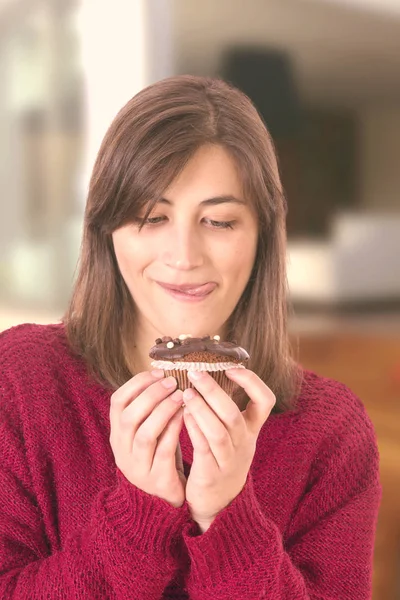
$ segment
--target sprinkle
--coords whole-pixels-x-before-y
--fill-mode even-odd
[[[214,337],[213,335],[213,339],[217,341],[218,342],[220,341],[220,337],[219,335],[215,335]]]
[[[167,343],[167,348],[171,349],[174,348],[174,343],[171,341]]]
[[[179,334],[179,339],[181,340],[185,340],[185,339],[193,337],[190,335],[192,334],[181,334],[180,336]]]

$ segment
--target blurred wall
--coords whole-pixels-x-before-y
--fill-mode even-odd
[[[130,98],[146,85],[172,73],[172,59],[169,0],[146,0],[102,2],[94,0],[10,0],[7,5],[0,3],[0,329],[33,316],[33,320],[59,318],[65,309],[71,290],[79,251],[83,214],[90,175],[102,138],[115,115]]]
[[[400,104],[394,105],[375,106],[361,110],[361,144],[362,202],[365,208],[384,210],[400,210]]]
[[[352,106],[386,99],[400,98],[400,55],[399,50],[400,28],[400,12],[385,10],[379,0],[375,0],[375,13],[354,9],[351,2],[342,2],[315,0],[250,0],[245,3],[240,0],[203,0],[200,5],[194,0],[173,0],[173,16],[176,68],[177,72],[217,73],[221,53],[228,45],[251,42],[284,49],[291,53],[296,68],[299,90],[305,101]]]

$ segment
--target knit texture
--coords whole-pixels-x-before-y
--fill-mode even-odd
[[[5,600],[89,600],[100,599],[137,600],[182,599],[199,600],[307,600],[362,600],[371,598],[371,575],[375,529],[381,493],[375,432],[361,402],[343,385],[306,371],[296,411],[270,416],[260,432],[256,452],[244,489],[203,534],[191,519],[187,502],[179,509],[134,487],[116,467],[110,444],[110,390],[89,378],[84,363],[70,352],[62,324],[42,326],[26,324],[0,334],[0,599]],[[184,425],[179,438],[187,472],[193,459],[193,448]]]

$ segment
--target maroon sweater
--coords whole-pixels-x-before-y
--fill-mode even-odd
[[[0,599],[5,600],[68,599],[82,600],[107,599],[158,600],[162,598],[204,600],[286,599],[362,600],[370,598],[374,535],[381,492],[378,471],[378,453],[373,428],[360,401],[344,385],[306,373],[297,411],[270,416],[260,432],[256,452],[244,490],[219,514],[207,532],[202,535],[191,517],[186,503],[179,509],[134,487],[116,467],[109,442],[110,427],[109,410],[111,392],[88,377],[84,363],[70,353],[62,325],[23,325],[0,334]],[[192,446],[184,425],[179,438],[187,470],[192,462]]]

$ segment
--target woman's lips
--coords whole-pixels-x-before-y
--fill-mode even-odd
[[[175,286],[172,284],[168,284],[157,282],[168,294],[179,300],[193,302],[200,301],[206,298],[215,289],[217,284],[213,282],[209,282],[204,284],[187,285]]]

